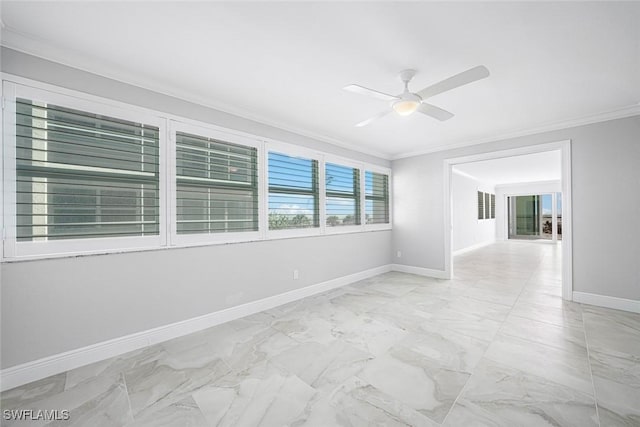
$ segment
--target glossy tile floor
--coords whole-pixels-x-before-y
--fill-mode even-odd
[[[71,420],[51,425],[98,426],[402,426],[640,426],[640,315],[565,302],[560,299],[560,246],[528,242],[502,242],[455,258],[455,280],[445,281],[398,273],[389,273],[136,352],[54,376],[1,394],[3,409],[70,409]],[[4,421],[3,425],[27,425]]]

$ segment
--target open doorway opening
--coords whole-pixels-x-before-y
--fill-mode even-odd
[[[445,160],[445,236],[445,272],[451,279],[454,274],[454,256],[494,242],[534,242],[554,244],[561,270],[562,299],[572,300],[571,198],[570,141],[557,142],[479,154]],[[526,176],[526,171],[537,170],[530,165],[544,165],[544,159],[557,158],[558,177],[552,178]],[[466,182],[467,196],[460,197],[461,182]],[[471,218],[475,223],[464,216],[472,209]],[[511,169],[502,170],[506,164],[511,164]],[[466,218],[466,225],[462,224],[461,218]],[[474,184],[476,191],[470,192]],[[470,236],[476,236],[474,241]]]

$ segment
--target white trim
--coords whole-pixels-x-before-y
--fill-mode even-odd
[[[4,105],[2,113],[3,127],[2,156],[3,154],[3,198],[0,202],[3,206],[3,244],[2,259],[15,256],[16,252],[16,190],[15,192],[17,178],[16,173],[16,164],[15,160],[16,154],[15,134],[16,118],[16,103],[7,100],[15,100],[16,85],[2,81],[3,93],[3,97],[2,101]]]
[[[480,179],[472,175],[462,171],[454,167],[453,169],[452,167],[452,172],[458,175],[471,179],[475,181],[482,182]]]
[[[360,189],[360,223],[363,227],[366,223],[366,184],[365,179],[366,181],[366,174],[363,166],[360,170],[360,184],[361,182]]]
[[[390,160],[396,160],[460,148],[478,145],[486,143],[506,140],[553,131],[582,126],[597,123],[640,115],[640,104],[633,104],[623,107],[614,109],[583,117],[545,124],[538,126],[477,139],[456,142],[446,145],[439,145],[427,149],[402,153],[390,157]]]
[[[4,180],[5,189],[4,196],[6,236],[4,238],[4,258],[19,259],[49,258],[53,257],[72,256],[89,253],[102,253],[123,250],[138,250],[149,248],[161,247],[166,244],[166,205],[165,176],[166,166],[165,161],[167,149],[166,136],[166,119],[144,111],[132,110],[83,98],[81,94],[68,95],[5,81],[3,86],[7,96],[5,101],[6,107],[3,112],[3,119],[6,125],[3,137],[5,175]],[[15,128],[16,100],[20,97],[55,104],[124,120],[157,126],[159,134],[159,179],[158,183],[159,201],[159,231],[158,235],[144,236],[112,237],[41,241],[18,242],[16,227],[16,135]]]
[[[125,76],[114,70],[107,70],[104,63],[89,67],[77,66],[78,60],[66,62],[54,58],[49,52],[61,50],[48,44],[40,49],[32,49],[33,41],[21,34],[10,28],[5,28],[3,32],[2,46],[33,56],[81,71],[167,96],[179,99],[258,123],[264,125],[277,128],[320,141],[345,149],[383,159],[389,160],[389,154],[370,149],[366,149],[356,142],[345,142],[330,136],[286,124],[280,121],[271,119],[230,105],[212,101],[210,97],[205,97],[185,91],[181,88],[168,86],[164,83],[154,83],[147,79],[143,80],[136,76],[130,75]],[[27,48],[23,48],[20,43],[15,44],[16,38],[29,40]],[[80,55],[75,59],[82,58],[84,63],[86,56]]]
[[[363,217],[363,225],[365,231],[390,230],[392,229],[393,219],[393,179],[392,170],[387,168],[369,165],[364,165],[362,178],[363,177],[361,185],[363,197],[362,211]],[[388,179],[388,186],[387,190],[388,196],[388,205],[389,217],[387,223],[366,224],[366,172],[376,173],[386,175]]]
[[[0,391],[6,390],[82,366],[192,333],[301,299],[324,292],[391,271],[390,264],[362,271],[305,287],[189,319],[110,340],[36,360],[12,367],[0,370]]]
[[[557,150],[561,150],[561,171],[562,177],[561,182],[562,190],[563,218],[562,259],[563,263],[562,298],[570,301],[573,297],[572,227],[571,164],[571,140],[563,140],[554,142],[530,145],[511,149],[485,152],[461,157],[444,159],[443,163],[444,213],[444,223],[445,237],[444,241],[445,271],[451,279],[453,272],[453,256],[452,251],[453,233],[452,208],[453,198],[451,186],[453,169],[454,165],[464,163],[523,155]]]
[[[401,264],[391,264],[391,270],[401,272],[418,275],[440,279],[449,279],[447,271],[442,270],[438,270],[420,267],[412,266]]]
[[[636,313],[640,313],[640,300],[634,300],[596,294],[574,291],[573,294],[573,300],[579,303],[603,307],[620,310]]]
[[[323,156],[322,161],[318,161],[318,204],[317,211],[319,216],[318,220],[320,232],[322,234],[327,234],[326,218],[327,220],[326,197],[326,156]]]
[[[476,250],[478,249],[492,244],[495,243],[495,240],[491,240],[489,241],[478,243],[455,251],[454,250],[452,255],[455,256],[459,255]]]
[[[561,176],[562,198],[562,263],[563,267],[562,276],[562,298],[570,301],[573,297],[573,248],[572,243],[573,239],[572,228],[573,215],[572,214],[572,176],[571,167],[572,163],[571,156],[571,140],[560,142],[561,150]]]
[[[0,144],[0,176],[3,180],[0,184],[0,260],[4,259],[5,224],[4,219],[4,195],[5,189],[4,160],[5,156],[4,149],[5,145],[2,141]],[[6,103],[4,95],[4,82],[0,82],[0,106],[2,111],[0,111],[0,136],[4,142],[7,136],[6,132],[7,124],[4,119],[4,110],[6,107],[5,103]],[[0,17],[0,27],[4,28],[4,24]],[[14,119],[15,121],[15,114]]]
[[[443,217],[444,249],[444,270],[447,279],[453,279],[453,258],[452,254],[453,248],[453,196],[452,192],[453,172],[453,164],[449,163],[445,158],[443,170],[443,184],[444,188],[443,195],[443,203],[444,213]],[[478,212],[476,212],[476,217],[478,216]]]
[[[240,109],[234,106],[214,102],[210,99],[183,90],[177,87],[169,87],[165,84],[143,80],[136,76],[88,59],[86,55],[61,49],[43,40],[37,40],[10,27],[4,27],[2,46],[29,55],[126,84],[131,85],[163,95],[180,99],[259,123],[318,140],[336,146],[387,160],[394,160],[491,142],[595,123],[634,116],[640,114],[640,105],[634,104],[585,116],[543,124],[523,129],[518,129],[495,136],[469,140],[459,140],[446,145],[440,145],[426,149],[402,153],[395,155],[364,148],[357,142],[346,142],[332,137],[294,126]]]
[[[362,162],[358,162],[341,157],[328,154],[324,156],[323,166],[321,170],[320,182],[323,183],[324,190],[320,195],[320,206],[321,218],[324,218],[324,222],[321,222],[320,226],[323,234],[340,234],[365,231],[364,225],[364,218],[363,214],[365,209],[365,205],[362,201],[363,194],[366,193],[365,188],[366,184],[363,179],[363,173],[365,166]],[[357,190],[359,196],[356,202],[359,206],[360,213],[359,224],[349,225],[329,226],[326,224],[327,214],[327,198],[326,177],[327,163],[337,166],[354,169],[358,171],[359,179],[359,187]]]
[[[547,180],[543,181],[531,181],[515,183],[503,184],[499,184],[495,186],[496,192],[500,190],[506,193],[505,194],[510,196],[515,195],[527,195],[531,194],[531,190],[520,190],[520,187],[533,186],[543,187],[550,186],[548,187],[555,186],[561,189],[561,180]],[[554,191],[543,190],[539,193],[549,193]]]
[[[177,173],[176,169],[177,131],[201,137],[213,139],[245,147],[256,149],[256,164],[259,171],[261,162],[260,153],[263,142],[256,137],[249,137],[229,132],[222,131],[218,128],[204,124],[197,125],[175,120],[169,120],[171,148],[168,159],[170,165],[169,177],[171,205],[170,217],[172,218],[170,240],[172,246],[191,245],[243,242],[259,240],[261,235],[259,230],[251,231],[216,233],[209,233],[205,232],[199,233],[177,234],[177,187],[176,180]],[[257,187],[258,195],[258,207],[260,204],[260,183]],[[260,221],[260,208],[258,214],[258,228]],[[261,179],[259,173],[257,179]]]
[[[265,166],[265,191],[264,195],[265,199],[265,206],[267,218],[267,227],[265,231],[267,239],[275,239],[293,237],[316,236],[325,235],[325,229],[322,224],[326,219],[322,216],[325,211],[322,205],[324,201],[323,192],[325,191],[324,174],[324,153],[309,149],[305,147],[300,147],[274,141],[267,141],[265,144],[265,155],[264,160]],[[300,158],[317,162],[318,174],[318,185],[316,189],[318,193],[318,204],[317,208],[318,216],[318,226],[270,230],[268,222],[269,210],[269,153],[273,153],[283,155],[294,158]]]

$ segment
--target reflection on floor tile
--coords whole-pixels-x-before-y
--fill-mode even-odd
[[[548,379],[586,393],[593,393],[593,388],[586,349],[568,350],[537,343],[529,340],[499,334],[491,344],[484,357],[506,366]]]
[[[446,425],[452,426],[475,425],[500,426],[539,426],[544,425],[586,427],[599,425],[593,396],[531,374],[499,364],[490,360],[484,360],[478,366],[457,404],[447,419]]]
[[[69,410],[71,419],[50,426],[299,426],[546,426],[640,426],[640,315],[562,301],[560,252],[557,246],[527,242],[502,242],[456,257],[454,279],[449,281],[396,272],[383,274],[202,331],[66,372],[0,394],[3,409],[30,410]],[[44,421],[24,423],[2,419],[2,426],[45,425]]]
[[[502,334],[533,341],[543,344],[572,352],[584,353],[586,356],[586,344],[584,331],[580,328],[561,326],[524,318],[513,315],[510,315],[503,324],[500,330]]]
[[[31,383],[24,386],[3,392],[1,397],[2,409],[16,409],[30,404],[60,393],[65,389],[66,373],[61,373]]]
[[[35,426],[75,426],[79,427],[88,425],[97,426],[123,425],[133,420],[123,375],[119,373],[118,377],[106,376],[101,376],[85,380],[74,387],[55,394],[51,394],[39,400],[17,406],[12,409],[32,410],[35,414],[39,411],[68,411],[69,420],[60,420],[49,423],[42,418],[29,422],[3,419],[2,426],[22,426],[26,425]],[[3,393],[2,405],[4,410],[4,394],[12,391]]]
[[[238,425],[257,426],[273,426],[288,425],[301,414],[316,393],[315,389],[307,384],[298,377],[274,366],[266,361],[251,370],[240,373],[233,373],[222,379],[218,384],[202,388],[192,395],[202,411],[209,425],[222,426],[234,426]]]
[[[124,427],[205,427],[209,425],[202,412],[192,397],[187,398],[160,409],[154,412],[148,413],[131,423]]]

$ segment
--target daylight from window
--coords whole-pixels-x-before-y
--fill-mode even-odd
[[[318,227],[318,164],[317,160],[288,156],[284,154],[269,151],[268,160],[269,174],[268,178],[269,192],[269,206],[268,210],[269,226],[270,230],[281,229]]]

